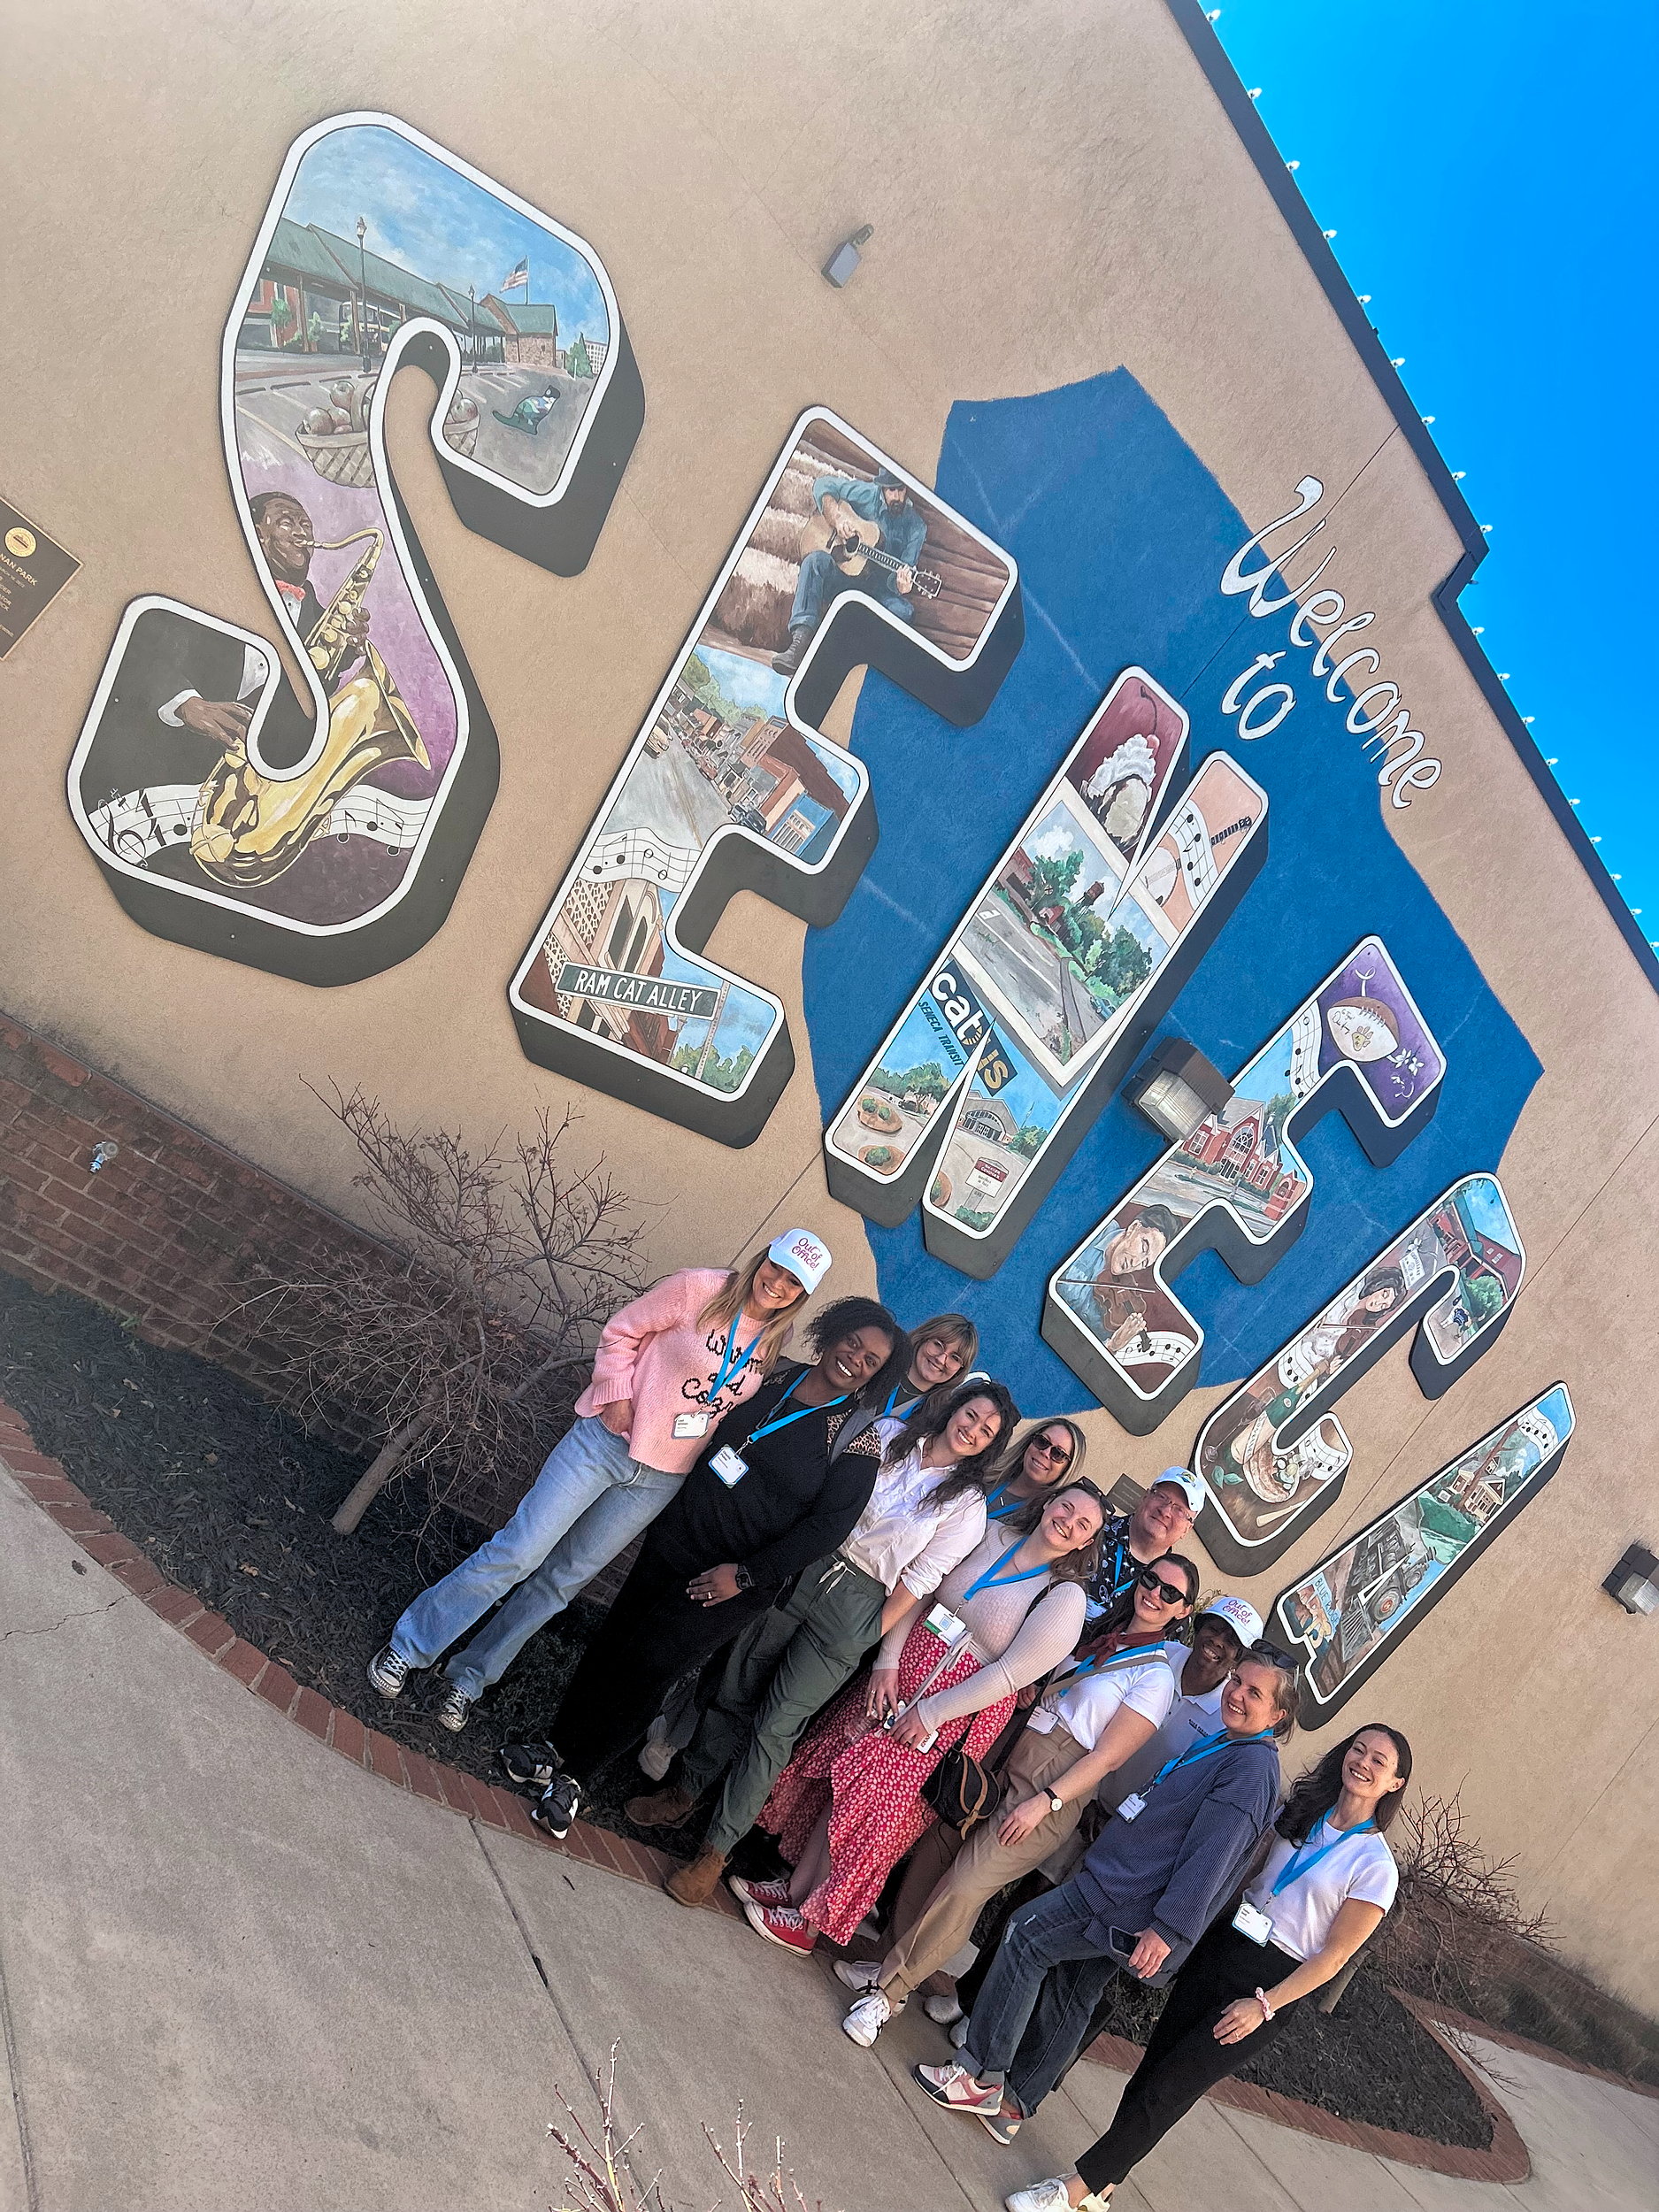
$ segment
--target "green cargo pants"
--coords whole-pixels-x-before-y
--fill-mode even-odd
[[[855,1672],[861,1659],[879,1640],[880,1616],[887,1594],[881,1583],[837,1554],[806,1569],[787,1605],[772,1608],[741,1633],[732,1647],[715,1699],[705,1709],[682,1759],[680,1778],[686,1788],[700,1796],[726,1771],[725,1785],[704,1844],[727,1855],[754,1823],[807,1724]]]

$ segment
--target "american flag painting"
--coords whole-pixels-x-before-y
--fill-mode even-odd
[[[519,260],[503,281],[500,289],[504,291],[528,286],[529,275],[527,257]]]

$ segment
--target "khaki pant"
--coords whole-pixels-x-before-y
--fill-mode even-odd
[[[1037,1867],[1069,1838],[1081,1816],[1087,1798],[1067,1804],[1058,1815],[1050,1809],[1024,1842],[1010,1847],[999,1841],[999,1824],[1010,1809],[1051,1784],[1087,1755],[1063,1724],[1044,1734],[1027,1727],[1018,1739],[1006,1767],[1004,1791],[996,1810],[972,1832],[918,1908],[915,1893],[926,1874],[939,1865],[939,1837],[947,1851],[956,1839],[939,1824],[918,1847],[916,1866],[901,1890],[895,1917],[902,1932],[882,1962],[879,1985],[895,2007],[965,1943],[984,1905],[1004,1888]]]

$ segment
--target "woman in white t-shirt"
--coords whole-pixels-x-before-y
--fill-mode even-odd
[[[1103,1618],[1102,1630],[1057,1670],[1009,1755],[998,1809],[973,1831],[924,1901],[901,1893],[894,1917],[899,1936],[881,1962],[837,1962],[835,1971],[849,1985],[864,1991],[842,2024],[848,2037],[866,2048],[910,1994],[964,1945],[987,1901],[1045,1861],[1071,1833],[1104,1777],[1141,1747],[1167,1717],[1178,1691],[1167,1640],[1189,1618],[1201,1583],[1194,1563],[1171,1552],[1141,1568],[1135,1582]]]
[[[1115,2187],[1207,2090],[1279,2038],[1300,2002],[1332,1978],[1377,1928],[1397,1892],[1397,1869],[1382,1835],[1398,1813],[1413,1764],[1409,1742],[1392,1727],[1371,1724],[1331,1751],[1295,1784],[1275,1824],[1271,1847],[1259,1873],[1248,1881],[1236,1913],[1218,1918],[1196,1945],[1174,1980],[1138,2069],[1125,2086],[1111,2129],[1080,2158],[1074,2174],[1035,2184],[1006,2198],[1007,2212],[1101,2212]]]

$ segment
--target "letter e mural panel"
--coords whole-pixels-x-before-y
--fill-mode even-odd
[[[795,1064],[784,1010],[775,995],[703,956],[708,939],[733,892],[747,887],[814,926],[834,920],[862,871],[879,834],[870,777],[862,763],[818,727],[847,675],[861,664],[879,671],[929,708],[960,726],[984,715],[1021,644],[1023,623],[1015,564],[988,539],[826,409],[802,416],[512,980],[509,996],[525,1052],[541,1064],[730,1146],[749,1145],[761,1132]]]

